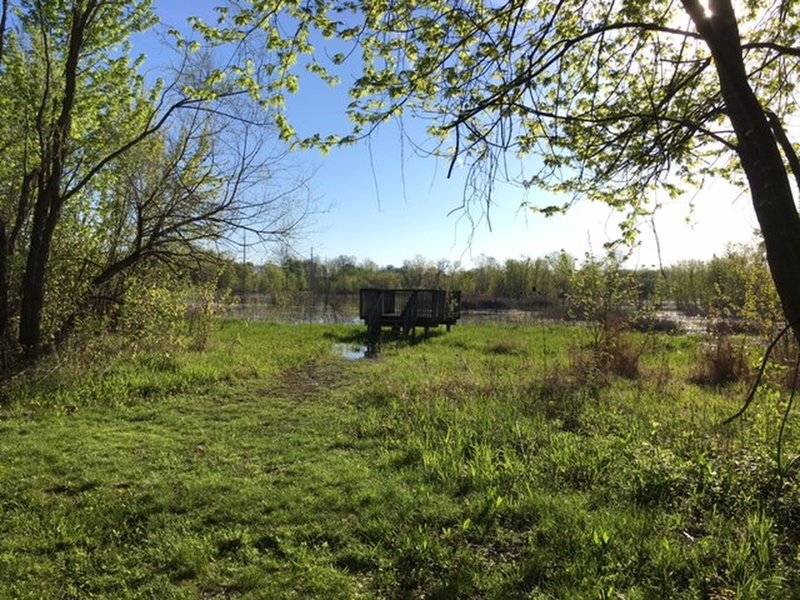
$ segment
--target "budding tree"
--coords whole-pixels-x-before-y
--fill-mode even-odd
[[[565,205],[537,207],[547,214],[560,211],[579,197],[601,200],[628,213],[628,232],[656,188],[677,196],[684,187],[701,185],[705,177],[722,175],[748,187],[765,242],[770,269],[788,321],[800,338],[800,220],[791,189],[800,181],[800,165],[788,125],[797,108],[797,74],[800,63],[800,10],[789,0],[768,2],[711,0],[706,4],[693,0],[646,2],[639,0],[506,0],[421,0],[413,2],[388,2],[381,0],[268,0],[230,3],[214,26],[197,21],[197,29],[213,42],[236,42],[243,53],[271,52],[270,83],[257,91],[265,105],[277,107],[300,85],[297,64],[331,82],[342,67],[360,72],[350,89],[353,130],[340,137],[317,135],[300,141],[283,115],[276,120],[285,137],[302,144],[326,147],[367,135],[377,125],[403,114],[427,119],[430,135],[442,141],[438,153],[454,164],[460,160],[472,168],[472,183],[484,183],[482,199],[488,200],[496,177],[509,177],[524,185],[567,194]],[[527,170],[519,175],[505,166],[516,159]]]

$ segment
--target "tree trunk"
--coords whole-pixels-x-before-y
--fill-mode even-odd
[[[7,225],[4,219],[0,218],[0,370],[4,370],[10,366],[12,358],[12,350],[10,320],[9,297],[9,261],[10,257]]]
[[[41,327],[44,304],[47,268],[52,240],[61,210],[62,201],[59,194],[61,176],[60,164],[53,169],[59,172],[51,174],[46,186],[38,195],[33,220],[30,243],[22,285],[22,301],[19,330],[19,342],[28,357],[35,357],[41,352]]]
[[[750,86],[745,69],[737,21],[729,0],[718,0],[710,2],[712,13],[708,18],[696,2],[684,0],[684,4],[712,53],[728,115],[737,137],[737,152],[748,181],[753,204],[764,239],[769,267],[786,317],[797,340],[800,341],[800,217],[795,206],[788,173],[766,114]]]
[[[100,3],[93,0],[84,5],[77,1],[73,4],[69,39],[64,72],[64,91],[60,113],[55,125],[49,133],[50,139],[43,154],[41,169],[44,174],[43,183],[39,188],[35,205],[29,249],[22,284],[22,304],[19,331],[19,341],[27,356],[36,357],[42,350],[41,328],[46,288],[47,269],[53,237],[61,212],[64,200],[61,191],[64,164],[67,152],[67,142],[71,133],[73,111],[76,99],[79,63],[87,29]]]

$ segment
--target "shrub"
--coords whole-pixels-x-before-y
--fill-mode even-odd
[[[630,329],[632,323],[645,321],[645,311],[641,307],[641,287],[631,272],[623,270],[618,258],[610,255],[601,260],[588,256],[583,266],[573,274],[569,299],[573,315],[588,322],[592,332],[591,357],[583,363],[585,367],[604,377],[611,374],[633,379],[639,376],[639,361],[645,346],[637,347],[634,339],[626,330]]]
[[[715,338],[714,343],[701,346],[699,360],[691,377],[691,381],[698,384],[717,385],[738,381],[750,374],[746,359],[743,344],[735,348],[731,339],[725,335],[720,335]]]
[[[639,366],[641,356],[643,352],[643,347],[636,347],[634,341],[630,335],[621,334],[616,336],[611,342],[607,349],[607,369],[614,374],[630,379],[634,379],[638,377],[640,373]]]
[[[215,292],[215,284],[206,284],[190,289],[186,295],[187,308],[185,313],[185,317],[189,339],[189,345],[193,350],[200,351],[206,350],[209,344],[213,324],[218,316],[225,313],[235,302],[230,291],[222,295]]]

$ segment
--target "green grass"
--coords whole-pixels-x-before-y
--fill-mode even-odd
[[[379,359],[349,362],[331,352],[332,344],[358,340],[358,328],[226,323],[205,353],[156,354],[75,369],[48,369],[19,378],[4,390],[0,430],[0,598],[800,598],[800,489],[793,474],[779,478],[774,463],[775,439],[786,396],[770,386],[742,421],[725,428],[717,424],[743,401],[744,383],[712,388],[689,383],[701,343],[695,338],[634,338],[644,349],[639,379],[601,377],[587,370],[587,332],[581,327],[461,327],[414,345],[386,344]],[[785,451],[791,457],[800,447],[791,426]]]

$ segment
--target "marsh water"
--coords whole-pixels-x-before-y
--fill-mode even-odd
[[[267,297],[256,295],[244,297],[226,311],[225,316],[249,321],[271,321],[281,323],[353,324],[358,323],[359,301],[357,296],[348,296],[329,300],[308,298],[303,295],[285,302],[277,302]]]
[[[366,345],[350,343],[334,343],[332,346],[332,350],[333,354],[343,357],[347,360],[354,361],[369,358],[376,353],[374,352],[371,353]]]
[[[226,312],[227,317],[251,321],[270,321],[282,323],[359,324],[359,296],[344,296],[312,299],[307,296],[300,296],[286,302],[276,302],[264,296],[253,295],[244,298],[229,308]],[[460,324],[499,324],[520,325],[564,321],[548,310],[508,308],[462,310]],[[710,322],[706,317],[685,315],[671,307],[656,313],[655,318],[674,322],[681,333],[697,335],[708,332]],[[336,352],[352,360],[348,349],[337,349]],[[353,351],[357,358],[362,358],[366,348]]]

